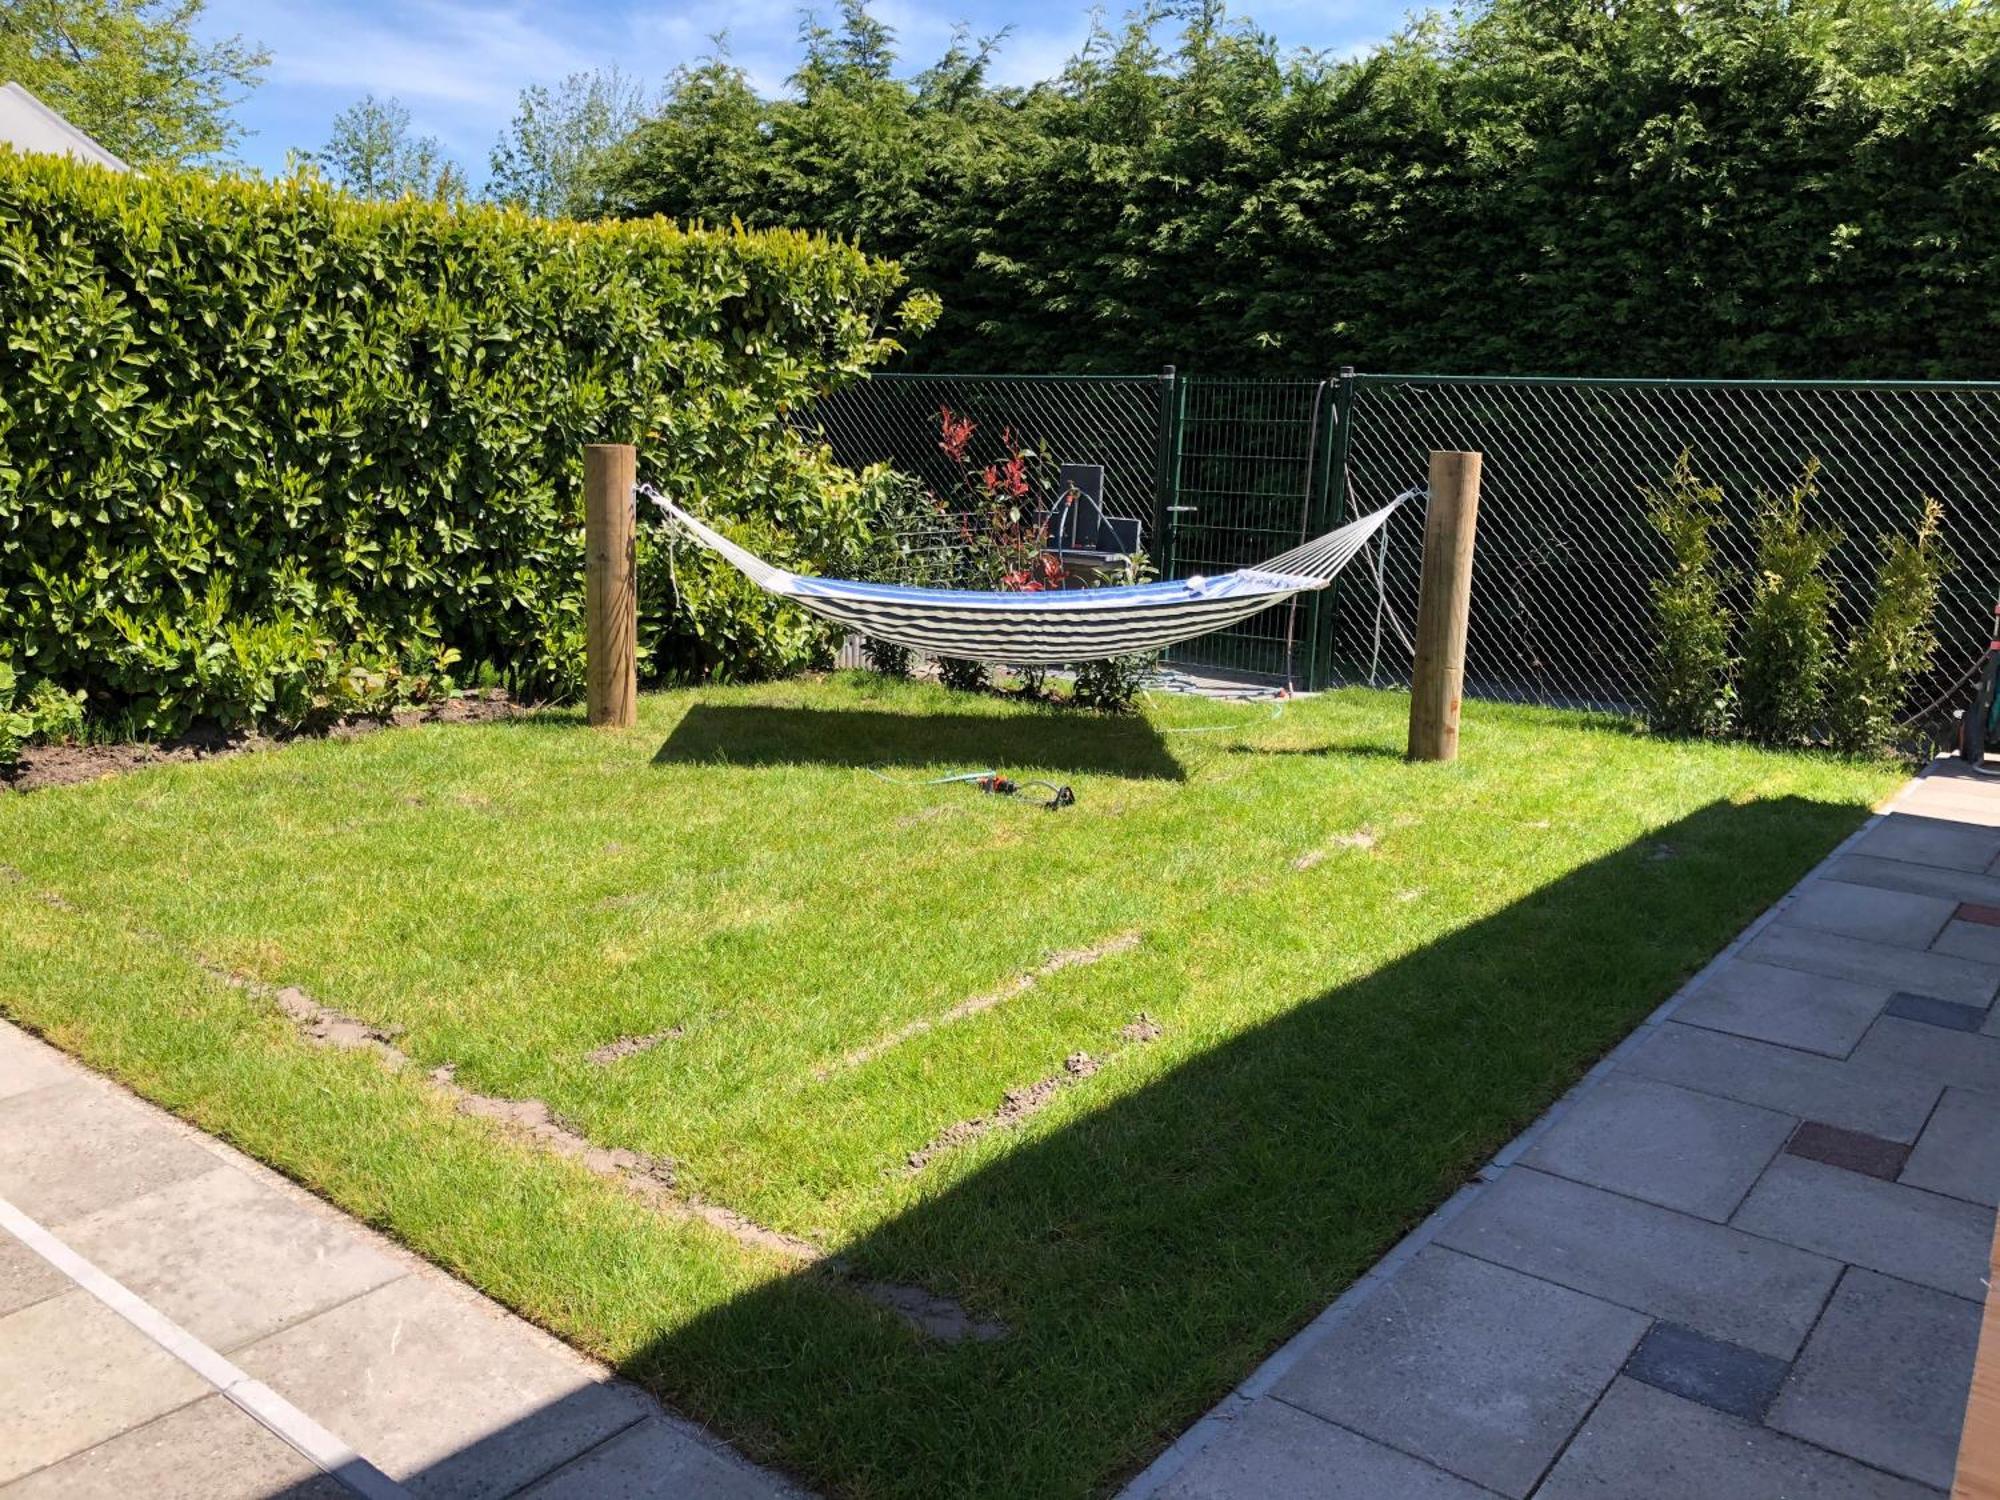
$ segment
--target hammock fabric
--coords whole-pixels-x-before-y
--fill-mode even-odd
[[[672,522],[698,543],[721,556],[760,587],[849,629],[932,656],[1025,666],[1061,665],[1159,649],[1228,626],[1304,592],[1324,588],[1415,491],[1404,493],[1380,509],[1265,563],[1212,578],[1197,577],[1142,585],[1031,592],[994,592],[913,587],[802,575],[776,567],[720,534],[645,485],[640,487]]]

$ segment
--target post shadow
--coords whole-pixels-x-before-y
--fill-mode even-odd
[[[1102,716],[1053,710],[1028,714],[902,713],[891,710],[810,708],[768,705],[697,703],[686,712],[652,759],[655,765],[686,763],[750,765],[810,764],[854,767],[892,765],[1038,770],[1179,781],[1186,775],[1158,732],[1142,715]]]

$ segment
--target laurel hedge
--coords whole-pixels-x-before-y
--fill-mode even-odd
[[[901,271],[838,241],[799,233],[679,228],[662,220],[592,225],[547,222],[493,208],[361,203],[315,182],[114,175],[61,160],[0,153],[0,654],[24,694],[82,693],[87,716],[106,731],[168,736],[200,721],[288,726],[442,690],[475,674],[547,698],[573,694],[581,678],[581,449],[594,440],[638,443],[643,477],[742,528],[771,552],[825,565],[860,544],[868,489],[787,427],[787,410],[895,352],[895,335],[927,325],[936,308],[922,295],[898,302]],[[684,551],[676,560],[642,540],[642,658],[649,674],[758,675],[798,665],[825,647],[812,627]]]

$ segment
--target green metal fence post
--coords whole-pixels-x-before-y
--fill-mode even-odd
[[[1330,428],[1320,515],[1315,529],[1323,532],[1347,521],[1349,490],[1348,477],[1357,375],[1353,366],[1341,366],[1333,386],[1334,420]],[[1312,691],[1322,690],[1333,678],[1333,636],[1343,578],[1337,574],[1333,582],[1317,595],[1312,646],[1308,655],[1307,688]]]
[[[1172,524],[1178,509],[1178,442],[1179,392],[1175,366],[1168,364],[1161,371],[1156,440],[1156,456],[1154,524],[1154,552],[1160,577],[1170,576],[1172,569]]]

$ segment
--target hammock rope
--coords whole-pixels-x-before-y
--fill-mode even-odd
[[[1377,510],[1259,565],[1221,575],[1126,586],[1032,592],[954,590],[824,578],[777,568],[688,513],[647,484],[634,489],[651,499],[673,526],[725,560],[764,591],[790,600],[837,625],[932,656],[1026,666],[1055,666],[1155,650],[1226,627],[1305,592],[1326,587],[1362,550],[1402,504],[1423,494],[1421,488],[1405,491]]]

